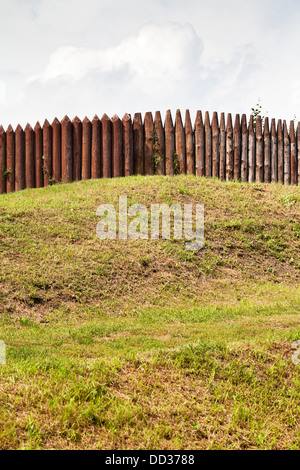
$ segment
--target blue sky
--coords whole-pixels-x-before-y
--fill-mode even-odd
[[[80,118],[116,114],[122,117],[126,112],[130,113],[160,110],[163,116],[168,108],[174,116],[176,109],[190,109],[193,120],[197,110],[250,114],[260,97],[264,115],[289,120],[300,119],[300,65],[298,57],[300,13],[300,0],[255,0],[249,1],[227,0],[150,0],[146,2],[134,0],[50,0],[0,0],[0,37],[1,41],[0,64],[0,123],[6,127],[11,123],[14,127],[19,123],[24,127],[28,121],[33,126],[38,119],[41,123],[46,119],[52,121],[56,115],[60,120],[66,113],[71,119],[77,114]]]

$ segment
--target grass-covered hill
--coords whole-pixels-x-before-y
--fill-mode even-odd
[[[0,338],[6,345],[6,365],[0,365],[0,448],[7,449],[191,449],[300,448],[299,418],[300,368],[292,362],[292,341],[300,337],[299,315],[300,243],[300,188],[275,184],[246,184],[185,176],[168,177],[162,176],[94,180],[0,195]],[[128,197],[128,204],[141,203],[149,207],[154,203],[205,204],[205,246],[198,252],[186,251],[184,240],[100,240],[96,237],[97,207],[106,202],[117,207],[120,194]]]

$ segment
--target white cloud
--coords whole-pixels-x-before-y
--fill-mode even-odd
[[[51,80],[62,78],[66,78],[74,80],[80,80],[90,73],[96,71],[105,73],[118,71],[124,69],[128,70],[134,83],[138,85],[140,89],[148,89],[149,83],[152,89],[162,84],[167,87],[171,86],[173,82],[177,82],[189,78],[192,73],[198,73],[203,46],[193,27],[189,24],[182,25],[171,23],[159,24],[150,24],[143,26],[137,35],[125,39],[115,46],[104,49],[97,49],[68,46],[61,46],[52,54],[44,71],[40,74],[30,77],[28,81],[39,81],[44,83]]]

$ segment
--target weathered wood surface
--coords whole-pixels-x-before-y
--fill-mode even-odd
[[[92,120],[91,127],[92,136],[91,139],[91,178],[96,179],[101,177],[101,122],[98,116],[96,114]]]
[[[25,128],[25,188],[35,188],[35,169],[34,136],[34,132],[32,128],[28,122]]]
[[[212,122],[211,126],[212,132],[212,175],[215,179],[219,177],[220,157],[220,153],[219,134],[220,134],[218,121],[218,117],[216,112],[213,112]]]
[[[132,123],[130,115],[126,113],[122,119],[123,129],[123,138],[124,160],[124,175],[129,176],[133,174],[133,132]]]
[[[242,182],[247,182],[248,180],[248,136],[247,121],[246,114],[243,114],[241,120],[241,173],[241,178]]]
[[[189,110],[186,110],[185,115],[185,131],[186,153],[186,170],[187,174],[195,174],[195,159],[194,138],[194,133],[193,129]]]
[[[254,182],[255,180],[255,137],[254,126],[253,117],[251,114],[249,122],[248,139],[248,181],[250,182]]]
[[[205,172],[205,133],[202,115],[201,111],[197,111],[194,127],[195,139],[195,172],[196,176],[204,176]]]
[[[278,144],[276,128],[276,123],[274,117],[271,122],[271,181],[273,182],[277,182],[278,180]]]
[[[233,139],[233,135],[232,118],[231,113],[228,113],[227,117],[226,138],[226,180],[229,181],[233,179],[234,171],[233,167],[234,163],[234,158]]]
[[[62,171],[62,182],[71,182],[73,178],[73,163],[72,140],[72,123],[68,116],[65,116],[61,123],[61,149]]]
[[[271,182],[271,140],[270,136],[269,121],[267,116],[264,120],[264,130],[263,137],[264,145],[263,149],[264,157],[264,161],[263,166],[264,164],[263,172],[264,174],[263,179],[264,177],[264,182]]]
[[[198,110],[193,125],[190,110],[185,110],[184,123],[181,112],[178,108],[173,122],[171,110],[167,110],[163,121],[159,110],[155,112],[154,119],[151,112],[146,112],[143,120],[141,113],[134,113],[133,120],[127,112],[121,120],[116,114],[111,118],[104,114],[100,120],[96,114],[91,122],[86,116],[82,122],[77,116],[71,121],[67,115],[60,122],[56,117],[51,125],[46,118],[42,127],[38,121],[33,130],[28,122],[24,130],[19,124],[14,131],[11,125],[5,130],[0,124],[0,194],[26,188],[42,187],[53,183],[77,181],[92,178],[105,178],[127,176],[135,174],[150,175],[156,174],[161,175],[187,174],[217,178],[229,181],[233,179],[245,182],[257,182],[262,183],[279,182],[286,185],[298,185],[300,178],[300,122],[279,120],[265,118],[263,122],[261,116],[250,115],[248,123],[246,114],[235,114],[234,127],[231,113],[221,113],[219,121],[218,113],[214,111],[211,119],[207,110],[203,119],[202,111]]]
[[[225,180],[226,178],[226,132],[225,117],[225,113],[223,112],[221,113],[220,122],[220,167],[219,176],[221,181]]]
[[[165,120],[165,155],[166,175],[174,176],[174,169],[175,147],[175,131],[171,114],[171,110],[167,110]]]
[[[145,141],[144,142],[144,170],[146,175],[154,175],[154,160],[153,156],[154,136],[154,126],[153,117],[151,112],[146,112],[144,122]]]
[[[161,113],[158,111],[156,111],[155,114],[154,124],[155,128],[155,141],[154,146],[155,144],[156,163],[157,167],[156,170],[158,175],[164,175],[165,173],[165,136],[164,127],[162,122]]]
[[[177,171],[180,175],[186,173],[186,153],[185,148],[186,150],[185,133],[184,128],[183,126],[181,114],[179,109],[177,109],[175,119],[175,150],[177,157],[178,164]]]

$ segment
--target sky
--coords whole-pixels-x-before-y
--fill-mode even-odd
[[[130,114],[160,111],[163,118],[169,108],[174,118],[177,108],[184,114],[188,108],[193,121],[197,110],[249,115],[259,101],[262,107],[262,115],[277,119],[300,120],[300,64],[298,51],[300,43],[300,0],[156,0],[0,0],[0,123],[6,128],[10,123],[15,128],[19,123],[24,128],[29,121],[33,128],[37,121],[61,119],[67,114],[71,120],[77,115],[81,120],[86,116],[91,120],[96,114],[101,118],[104,113],[111,117],[116,113],[121,119],[126,112]]]

